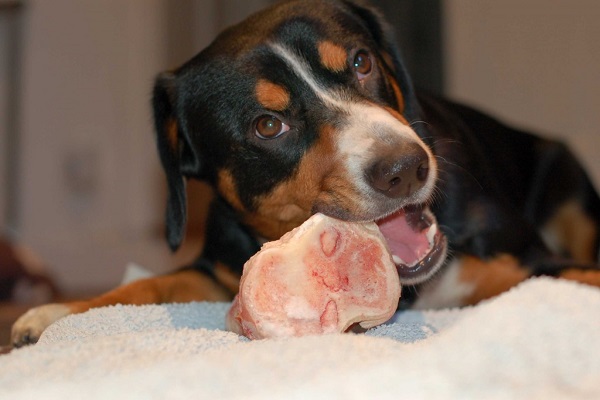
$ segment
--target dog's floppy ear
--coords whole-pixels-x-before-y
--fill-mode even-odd
[[[152,99],[157,146],[161,162],[166,174],[168,189],[168,193],[166,213],[166,235],[169,246],[174,251],[178,248],[184,238],[187,215],[187,206],[185,176],[199,173],[200,166],[199,159],[191,145],[189,136],[184,130],[176,111],[177,94],[176,79],[174,73],[166,72],[158,75],[155,82]]]
[[[368,2],[360,0],[346,0],[345,2],[356,16],[360,18],[381,50],[390,56],[393,65],[389,65],[394,71],[404,99],[405,107],[403,113],[405,117],[408,121],[419,119],[420,111],[411,79],[402,61],[402,59],[392,27],[388,23],[379,11],[368,5]]]

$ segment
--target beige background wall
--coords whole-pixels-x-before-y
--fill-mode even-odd
[[[600,187],[600,79],[600,1],[593,0],[445,0],[446,26],[447,86],[448,94],[469,103],[478,105],[519,126],[533,129],[556,136],[568,141],[591,169],[596,183]]]
[[[7,56],[0,58],[0,121],[6,121],[8,110],[8,93],[7,80],[9,79],[8,56],[9,52],[7,41],[9,37],[9,26],[8,18],[0,14],[0,54],[6,54]],[[0,188],[6,187],[6,164],[5,159],[7,150],[6,146],[7,130],[6,122],[0,124]],[[6,196],[1,195],[5,193],[0,191],[0,228],[6,223],[5,218]]]
[[[155,149],[150,108],[150,94],[155,74],[182,62],[206,45],[224,25],[237,21],[267,1],[172,0],[31,0],[26,3],[24,30],[21,113],[21,139],[18,231],[20,239],[35,249],[48,263],[52,273],[62,288],[73,292],[105,290],[118,284],[128,261],[134,261],[158,272],[172,269],[174,262],[158,229],[164,216],[163,179]]]
[[[18,14],[13,8],[5,8],[0,14],[0,56],[0,75],[0,227],[5,226],[7,217],[6,212],[8,200],[7,197],[2,195],[2,188],[6,187],[8,183],[8,177],[7,173],[8,167],[8,136],[11,123],[10,114],[12,110],[11,103],[11,86],[10,81],[14,72],[13,67],[14,56],[11,44],[11,40],[15,39],[15,27],[18,22]]]
[[[18,227],[21,239],[38,251],[49,264],[60,285],[64,287],[105,287],[115,282],[126,261],[150,262],[164,257],[160,246],[145,246],[147,231],[159,213],[154,199],[158,190],[154,178],[158,168],[154,153],[150,115],[148,110],[150,87],[154,73],[165,67],[166,36],[167,28],[163,15],[164,2],[160,0],[101,0],[89,1],[67,0],[35,0],[27,2],[24,36],[22,83],[20,181]]]

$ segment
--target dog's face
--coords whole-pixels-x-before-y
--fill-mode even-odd
[[[445,241],[437,229],[433,215],[423,205],[430,201],[437,175],[436,161],[430,149],[409,124],[418,117],[418,108],[407,76],[378,16],[370,10],[349,2],[300,0],[282,3],[253,16],[223,33],[206,49],[176,71],[159,76],[154,93],[154,107],[160,154],[168,177],[170,192],[168,215],[171,245],[179,245],[185,219],[184,176],[207,180],[238,213],[245,224],[267,239],[275,239],[303,222],[315,212],[350,221],[378,221],[385,235],[402,237],[399,244],[389,243],[398,264],[404,266],[405,280],[418,282],[434,272],[445,254]]]

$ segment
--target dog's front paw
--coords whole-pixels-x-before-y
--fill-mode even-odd
[[[67,315],[71,314],[71,310],[68,306],[61,304],[48,304],[31,309],[21,316],[12,326],[11,339],[12,345],[16,348],[35,343],[39,340],[40,336],[45,329],[54,322]]]

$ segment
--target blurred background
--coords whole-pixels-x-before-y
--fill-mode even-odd
[[[201,185],[191,185],[192,222],[186,247],[174,256],[170,255],[163,239],[164,183],[154,145],[149,99],[155,73],[178,65],[203,48],[222,29],[271,2],[263,0],[0,0],[0,226],[4,235],[31,248],[64,296],[91,295],[118,285],[127,262],[137,262],[155,272],[167,271],[195,254],[202,229],[202,216],[208,194]],[[600,146],[600,1],[591,0],[373,0],[397,28],[399,39],[417,85],[484,109],[516,126],[532,129],[568,141],[590,169],[596,183],[600,182],[600,158],[595,154]]]

